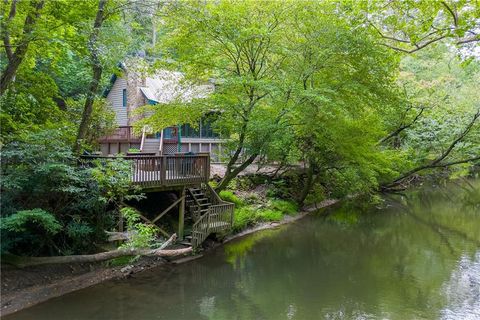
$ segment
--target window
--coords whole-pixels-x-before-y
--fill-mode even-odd
[[[125,109],[127,106],[127,94],[126,89],[123,89],[122,94],[123,94],[122,98],[123,104],[122,104]]]
[[[196,138],[200,137],[199,134],[198,130],[194,129],[193,127],[188,124],[185,124],[181,126],[181,136],[183,137]]]

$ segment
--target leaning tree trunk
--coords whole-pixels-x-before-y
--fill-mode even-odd
[[[3,261],[21,268],[22,267],[49,264],[83,263],[99,262],[109,260],[120,257],[133,256],[146,256],[169,257],[173,257],[188,254],[193,252],[193,248],[189,247],[180,249],[165,250],[165,248],[173,243],[177,238],[176,234],[173,234],[170,238],[157,249],[137,249],[133,248],[129,249],[119,249],[95,254],[85,255],[56,256],[48,257],[24,257],[12,255],[5,255],[1,257]]]
[[[168,250],[142,249],[119,249],[111,251],[88,255],[55,256],[51,257],[22,257],[10,255],[2,257],[5,262],[10,263],[18,267],[23,267],[48,264],[84,263],[100,262],[120,257],[133,256],[148,256],[169,257],[173,257],[188,254],[193,252],[192,246],[187,248]]]
[[[314,167],[312,163],[307,162],[308,167],[306,172],[307,176],[305,181],[301,192],[297,202],[302,207],[308,195],[312,188],[314,177]]]
[[[234,169],[232,169],[233,165],[227,165],[227,170],[224,177],[223,178],[219,184],[215,189],[216,192],[219,192],[225,189],[228,185],[234,178],[238,176],[238,174],[244,170],[257,158],[258,154],[254,154],[249,157],[249,158]]]
[[[0,94],[2,94],[6,91],[10,84],[15,78],[17,71],[27,52],[29,44],[37,21],[40,16],[40,12],[46,2],[44,0],[38,1],[32,1],[33,10],[27,14],[23,29],[23,33],[21,38],[16,45],[15,51],[12,50],[12,45],[10,42],[10,36],[7,25],[14,17],[16,13],[16,1],[14,0],[11,5],[10,12],[8,18],[3,21],[7,21],[1,24],[3,42],[8,62],[5,68],[2,72],[0,80]]]
[[[99,0],[99,3],[92,33],[91,33],[88,45],[90,52],[90,58],[92,66],[93,76],[89,86],[81,121],[78,130],[74,150],[76,153],[80,153],[82,145],[86,136],[88,128],[90,123],[93,110],[93,106],[100,82],[102,73],[102,68],[100,60],[98,46],[97,44],[100,30],[105,18],[105,7],[107,0]]]

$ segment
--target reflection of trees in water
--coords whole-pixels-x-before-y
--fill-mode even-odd
[[[480,181],[459,180],[448,184],[442,187],[430,188],[425,187],[414,192],[398,195],[388,195],[385,197],[389,200],[389,204],[402,211],[412,218],[418,223],[428,227],[433,233],[438,235],[443,243],[448,247],[452,254],[455,254],[454,246],[451,242],[457,240],[478,247],[480,246],[480,230],[478,223],[480,216],[480,194]],[[461,250],[464,248],[460,247],[457,249]]]
[[[480,319],[480,251],[477,251],[476,256],[472,259],[465,255],[461,257],[456,268],[452,272],[449,280],[444,284],[443,291],[447,301],[447,305],[441,312],[441,319],[457,320]]]

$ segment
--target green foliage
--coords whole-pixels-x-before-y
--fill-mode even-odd
[[[272,209],[273,210],[279,211],[284,214],[291,215],[293,215],[297,213],[299,209],[297,204],[291,201],[275,199],[269,201],[268,207]]]
[[[60,231],[62,227],[56,219],[54,215],[44,210],[36,208],[37,209],[19,211],[7,217],[1,219],[1,229],[18,233],[28,232],[28,229],[33,226],[43,229],[47,233],[51,235],[55,235]]]
[[[154,242],[157,231],[157,227],[153,225],[148,225],[143,223],[138,212],[134,209],[129,207],[125,207],[120,210],[126,222],[128,231],[131,233],[129,240],[120,247],[125,248],[148,248],[152,246]]]
[[[344,197],[350,194],[366,194],[370,200],[381,184],[434,159],[461,133],[479,107],[478,88],[480,69],[475,51],[479,6],[462,0],[449,8],[447,2],[415,1],[366,2],[344,1],[283,2],[277,1],[172,1],[158,6],[158,11],[140,2],[119,0],[107,2],[105,19],[98,36],[99,62],[103,70],[100,87],[106,86],[112,73],[118,72],[117,63],[124,60],[147,70],[166,68],[183,72],[178,78],[182,88],[214,82],[216,90],[198,99],[178,99],[163,107],[149,105],[135,110],[135,115],[146,113],[152,115],[134,123],[137,128],[147,124],[154,130],[181,123],[195,124],[206,113],[215,113],[214,130],[228,140],[224,147],[230,177],[240,174],[244,161],[275,162],[290,169],[280,178],[267,178],[261,175],[231,180],[221,197],[236,204],[235,230],[240,230],[258,221],[276,221],[299,210],[293,203],[281,199],[297,199],[301,203],[311,203],[331,197]],[[2,160],[2,251],[27,254],[55,254],[90,252],[95,249],[93,243],[104,238],[104,230],[115,226],[114,219],[125,200],[142,198],[129,179],[130,163],[121,159],[82,163],[70,152],[82,114],[91,76],[91,37],[98,1],[46,1],[30,35],[23,28],[27,17],[34,12],[34,2],[5,0],[0,8],[2,34],[15,49],[25,42],[29,46],[8,89],[0,98]],[[93,150],[99,137],[109,133],[116,124],[114,114],[105,100],[96,97],[84,147]],[[456,161],[480,155],[480,128],[477,122],[445,160]],[[139,237],[128,245],[146,247],[151,245],[152,227],[139,223],[137,214],[125,210],[125,217]],[[444,170],[445,176],[456,178],[471,174],[475,170],[474,163],[465,163]],[[246,191],[259,184],[267,184],[267,199],[252,192],[246,199],[239,198],[233,191]],[[435,41],[413,55],[401,56],[388,47],[403,51],[420,47],[433,38],[441,37],[447,44]],[[155,61],[152,65],[125,56],[145,49]],[[7,47],[0,51],[0,69],[4,72],[11,55]],[[386,142],[381,142],[385,136],[410,123],[408,127]],[[157,43],[152,43],[152,30],[158,31]],[[16,6],[13,16],[9,17],[11,5]],[[458,52],[453,47],[463,44]]]
[[[422,115],[413,126],[400,135],[396,147],[407,155],[409,162],[409,169],[428,162],[434,159],[444,152],[465,128],[479,109],[480,103],[477,92],[476,85],[480,80],[480,66],[476,62],[465,64],[465,60],[459,57],[448,46],[439,46],[428,48],[414,56],[405,57],[402,61],[399,82],[405,89],[410,105],[416,107],[411,117],[418,113],[418,108],[424,108]],[[480,155],[480,146],[478,142],[480,138],[480,127],[477,121],[468,134],[452,151],[449,155],[446,162],[455,161],[474,157]],[[473,166],[473,162],[450,168],[453,177],[468,175]],[[435,68],[431,68],[434,63]]]
[[[42,252],[45,247],[49,247],[52,251],[53,237],[59,233],[62,228],[62,226],[53,214],[41,209],[36,208],[31,210],[22,210],[1,218],[0,222],[1,236],[1,248],[2,252],[20,248],[29,248],[27,252],[34,253]]]
[[[219,195],[222,199],[222,200],[234,203],[236,207],[240,207],[244,205],[244,202],[231,191],[225,190],[224,190],[220,192]]]
[[[132,193],[133,188],[130,176],[131,163],[125,159],[119,158],[117,159],[108,159],[94,160],[95,167],[91,169],[91,174],[98,184],[102,195],[100,199],[106,203],[114,203],[119,206],[122,205],[123,201],[133,199],[140,200],[144,195]]]
[[[236,208],[235,210],[234,219],[234,223],[233,228],[235,231],[239,231],[246,228],[247,226],[252,225],[256,222],[256,218],[255,211],[252,207],[242,207],[240,208]]]
[[[269,209],[264,209],[262,210],[258,210],[256,213],[256,217],[259,221],[268,222],[280,221],[283,217],[283,213],[281,211]]]
[[[236,231],[240,231],[248,227],[260,222],[274,222],[282,220],[286,213],[279,210],[266,207],[266,208],[256,206],[252,205],[253,206],[246,206],[235,209],[234,222],[233,229]]]
[[[80,166],[78,160],[72,155],[70,147],[71,137],[66,130],[44,130],[39,132],[22,135],[19,140],[7,143],[2,150],[2,179],[1,183],[2,199],[1,203],[2,219],[18,221],[18,217],[39,219],[43,217],[47,223],[52,216],[62,228],[45,239],[44,230],[36,230],[43,225],[39,222],[33,227],[29,222],[24,233],[10,229],[2,233],[2,250],[18,254],[44,255],[91,252],[95,249],[94,242],[103,240],[105,236],[104,231],[113,228],[118,206],[124,199],[129,198],[134,190],[129,185],[128,175],[130,168],[124,161],[109,161],[104,164],[87,164]],[[35,242],[35,246],[30,245]]]

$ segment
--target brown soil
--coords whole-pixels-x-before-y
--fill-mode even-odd
[[[6,315],[59,296],[94,285],[107,280],[126,278],[135,273],[153,268],[169,262],[163,258],[155,257],[143,257],[132,265],[124,266],[110,267],[105,263],[43,265],[28,267],[20,269],[9,265],[1,264],[1,303],[0,316]],[[222,243],[262,230],[274,228],[281,225],[299,220],[313,211],[335,204],[337,200],[327,200],[308,208],[293,217],[287,216],[280,222],[260,224],[224,239]],[[201,255],[186,257],[175,260],[171,263],[177,264],[187,262],[201,257]],[[205,250],[218,247],[221,243],[210,243]]]
[[[35,266],[23,268],[17,268],[9,265],[1,264],[1,304],[0,315],[3,316],[73,291],[88,287],[110,279],[117,279],[129,277],[132,274],[164,264],[166,260],[156,257],[143,257],[134,264],[127,266],[108,267],[105,263],[77,264],[56,264]]]

